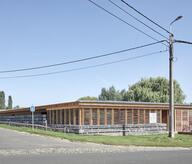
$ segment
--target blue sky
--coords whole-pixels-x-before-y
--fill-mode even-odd
[[[1,58],[0,71],[6,70],[45,65],[79,59],[111,52],[133,47],[153,42],[153,40],[140,33],[112,17],[103,11],[99,9],[86,0],[5,0],[0,0],[0,56]],[[54,75],[50,76],[37,77],[14,79],[0,79],[0,90],[4,90],[8,97],[9,93],[13,97],[14,105],[26,106],[53,103],[76,100],[80,97],[85,96],[98,96],[102,87],[109,87],[113,85],[118,89],[127,89],[129,85],[133,84],[142,78],[162,76],[168,77],[168,52],[134,60],[106,66]],[[192,11],[191,13],[192,0],[177,1],[173,0],[163,0],[159,1],[149,0],[129,0],[128,2],[167,29],[169,28],[169,23],[179,15],[184,15],[183,19],[174,24],[173,29],[176,39],[192,41],[192,35],[191,31],[192,27]],[[174,71],[174,77],[180,84],[186,96],[186,102],[192,102],[192,79],[190,75],[192,56],[192,45],[175,44],[175,55],[176,59]],[[52,68],[26,72],[0,74],[0,77],[9,76],[43,73],[71,69],[124,59],[138,55],[142,55],[157,51],[164,50],[166,46],[157,45],[100,59]],[[110,4],[108,0],[96,0],[94,1],[121,17],[131,24],[160,40],[164,38],[152,32]],[[146,20],[128,8],[118,0],[112,0],[135,16],[143,21]],[[154,28],[164,35],[168,36],[165,32],[151,24],[150,22],[144,21]]]

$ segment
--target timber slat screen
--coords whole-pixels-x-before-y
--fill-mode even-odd
[[[81,110],[81,120],[79,120],[80,109],[66,109],[52,110],[48,110],[47,115],[49,125],[50,124],[56,124],[79,125],[79,121],[81,121],[80,124],[83,125],[114,125],[135,124],[148,124],[149,122],[149,113],[156,113],[157,115],[157,123],[161,123],[162,119],[161,117],[162,115],[162,110],[157,110],[137,109],[117,109],[105,108],[107,109],[100,108],[102,109],[96,108],[86,108]],[[190,112],[191,115],[190,120],[188,118],[189,113],[188,112],[184,111],[182,111],[182,116],[183,126],[188,125],[189,125],[189,121],[192,123],[192,112]],[[177,123],[178,129],[181,126],[179,122],[181,119],[180,117],[181,113],[178,109],[176,112],[178,122]]]
[[[169,115],[169,104],[153,103],[143,103],[109,102],[96,102],[86,101],[84,102],[76,102],[56,104],[38,107],[37,108],[36,118],[38,122],[43,122],[47,119],[47,123],[50,125],[58,124],[61,125],[86,125],[90,126],[95,125],[99,126],[116,125],[131,125],[157,123],[164,123],[168,125],[169,119],[168,115]],[[175,105],[175,127],[176,131],[192,131],[192,105]],[[19,122],[29,122],[31,118],[31,112],[25,112],[30,110],[26,108],[27,109],[22,109],[10,111],[0,111],[0,120],[10,121],[15,120]]]
[[[92,112],[92,121],[93,125],[97,125],[97,109],[93,109]]]
[[[100,125],[105,125],[105,113],[104,109],[100,109]]]
[[[112,125],[112,109],[107,109],[107,125]]]

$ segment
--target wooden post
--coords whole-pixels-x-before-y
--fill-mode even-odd
[[[112,109],[112,110],[111,123],[111,125],[114,125],[114,109]]]
[[[107,109],[104,109],[104,124],[106,127],[107,123]]]
[[[142,109],[138,109],[137,111],[138,119],[138,124],[140,124],[140,110]]]
[[[63,124],[62,120],[63,120],[62,110],[60,108],[60,124]]]
[[[81,115],[82,113],[82,120],[81,118],[82,122],[82,125],[84,125],[84,109],[81,109],[82,111]]]
[[[82,124],[82,109],[78,109],[79,111],[79,126],[83,125]]]
[[[162,123],[162,110],[160,110],[160,123]]]
[[[51,110],[52,114],[52,124],[55,124],[55,111],[53,110]]]
[[[58,111],[57,110],[55,111],[56,117],[56,121],[55,121],[57,125],[58,123]]]
[[[167,130],[169,130],[169,122],[170,124],[169,115],[169,110],[167,113]]]
[[[146,124],[146,118],[145,113],[146,109],[144,109],[144,110],[143,114],[144,112],[143,116],[144,118],[143,119],[143,123]]]
[[[125,125],[127,125],[127,109],[125,109]]]
[[[180,109],[181,113],[181,127],[180,131],[184,130],[183,129],[183,111],[181,110]]]
[[[97,109],[97,124],[99,127],[100,123],[100,109]]]
[[[132,109],[132,124],[134,124],[134,109]]]
[[[76,109],[73,109],[73,125],[76,125]]]
[[[177,130],[176,127],[176,119],[177,121],[176,116],[176,112],[177,110],[175,108],[174,113],[174,126],[175,132]]]
[[[52,119],[52,115],[51,110],[48,110],[49,116],[49,118],[48,123],[51,124],[52,124],[52,120],[50,119]]]
[[[67,120],[66,122],[67,118],[66,113],[66,109],[64,109],[64,124],[67,124]]]
[[[61,111],[57,110],[57,124],[60,124],[60,112]]]
[[[90,118],[89,123],[92,127],[93,123],[93,120],[92,122],[93,119],[92,120],[93,115],[92,113],[92,109],[90,109]]]
[[[67,110],[69,111],[68,114],[69,121],[69,125],[71,125],[71,109]]]

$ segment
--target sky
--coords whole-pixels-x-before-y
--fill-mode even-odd
[[[2,71],[47,65],[81,59],[104,54],[130,48],[155,42],[154,40],[139,32],[100,9],[95,6],[87,0],[0,0],[0,71]],[[109,65],[98,67],[73,71],[47,76],[23,78],[2,78],[7,77],[46,73],[58,71],[63,71],[102,64],[119,60],[125,60],[139,55],[147,55],[154,52],[163,51],[167,49],[163,44],[158,44],[152,46],[136,50],[97,59],[55,67],[37,70],[11,73],[0,73],[0,90],[5,91],[6,96],[11,95],[13,99],[14,106],[18,105],[24,107],[34,105],[40,105],[72,101],[84,96],[98,96],[103,87],[115,86],[117,90],[126,89],[131,85],[143,78],[156,77],[161,76],[169,78],[169,56],[168,52],[156,54],[133,60],[126,61]],[[149,0],[126,0],[130,4],[165,28],[169,30],[169,24],[178,16],[182,14],[183,18],[174,24],[172,28],[175,38],[181,40],[192,41],[192,14],[191,10],[192,0],[175,1],[177,0],[163,0],[159,1]],[[192,79],[191,75],[192,51],[192,45],[174,43],[174,50],[175,60],[174,65],[174,78],[178,81],[186,96],[186,103],[192,102]],[[112,13],[117,15],[130,24],[158,40],[166,39],[155,33],[136,21],[113,5],[107,0],[93,0],[97,3]],[[168,33],[157,27],[129,8],[119,0],[112,0],[125,10],[162,34],[168,37]]]

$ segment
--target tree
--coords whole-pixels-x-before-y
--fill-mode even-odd
[[[169,101],[169,82],[166,78],[160,77],[156,77],[158,78],[141,79],[140,81],[133,85],[129,87],[128,91],[124,98],[124,100],[129,101],[149,102],[153,102],[168,103]],[[174,102],[177,103],[181,104],[184,103],[185,97],[185,96],[179,84],[175,79],[174,82],[174,98],[175,96]]]
[[[12,96],[8,96],[8,107],[6,108],[11,109],[12,109],[12,105],[13,101],[12,100]]]
[[[0,109],[5,109],[5,95],[4,91],[0,91]]]
[[[19,109],[20,107],[21,106],[17,105],[13,108],[15,109]]]
[[[103,101],[107,100],[116,101],[121,101],[122,100],[122,96],[120,91],[116,90],[114,86],[112,86],[108,89],[104,88],[101,89],[101,94],[99,96],[99,100],[105,100]]]
[[[89,96],[84,96],[86,97],[82,97],[77,100],[98,100],[97,97]]]

